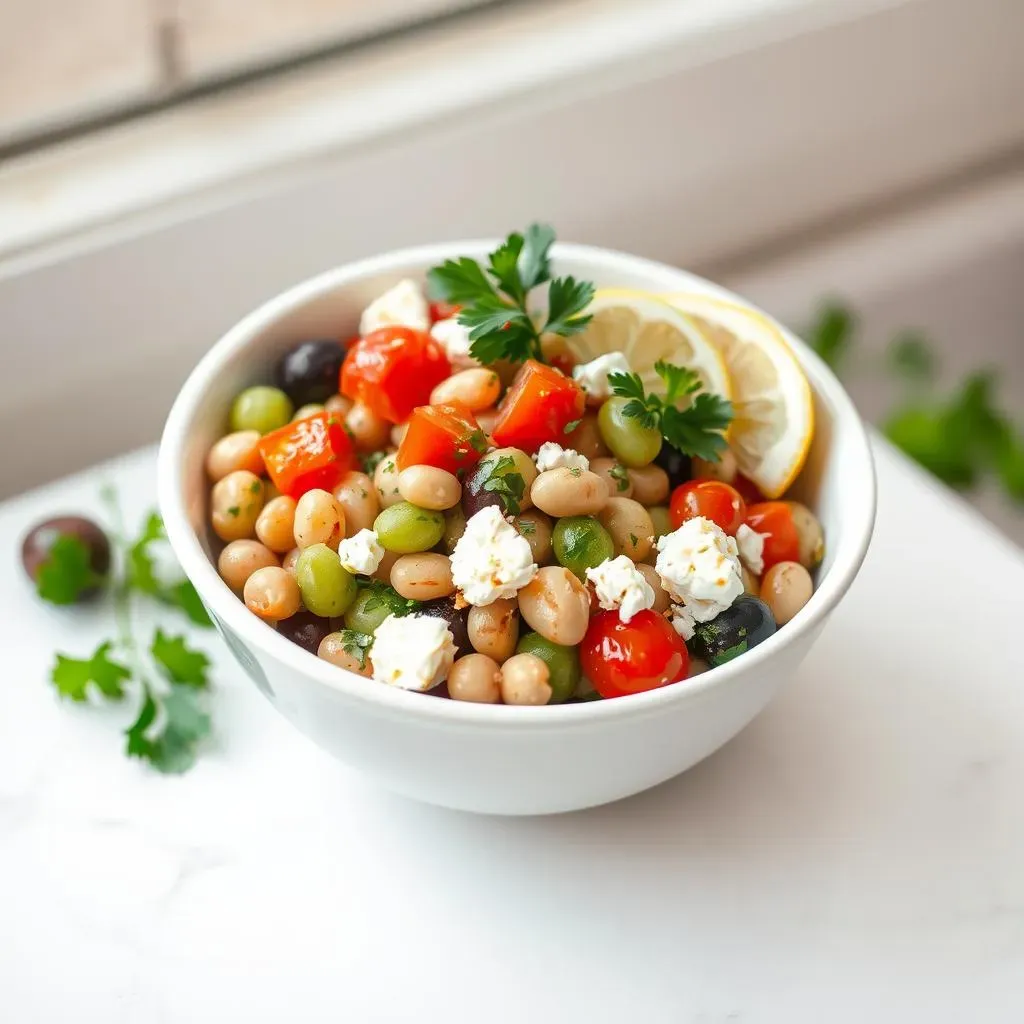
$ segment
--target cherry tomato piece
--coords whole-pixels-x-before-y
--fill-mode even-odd
[[[454,304],[442,301],[429,303],[429,313],[432,324],[443,320],[455,317],[462,307],[458,304]]]
[[[316,488],[332,491],[355,463],[351,440],[345,430],[340,417],[326,412],[321,412],[288,424],[264,436],[259,443],[259,449],[269,476],[281,493],[297,499],[307,491]]]
[[[699,517],[704,517],[714,522],[730,536],[734,536],[739,526],[743,524],[747,510],[745,501],[734,487],[724,482],[708,479],[697,479],[682,484],[674,490],[670,499],[669,514],[673,529],[677,529],[687,520]]]
[[[738,473],[732,484],[740,494],[748,505],[765,501],[765,497],[756,484],[743,475]]]
[[[658,688],[686,677],[689,669],[689,657],[686,644],[664,617],[650,610],[639,611],[628,623],[622,622],[617,610],[599,612],[593,616],[579,651],[583,672],[603,698],[617,697]]]
[[[430,465],[460,476],[477,463],[487,448],[487,441],[473,414],[459,402],[450,404],[422,406],[414,409],[396,456],[397,468],[401,470],[413,465]]]
[[[583,391],[577,383],[558,370],[534,360],[528,360],[518,372],[499,408],[498,417],[490,434],[499,447],[516,447],[530,454],[535,452],[547,441],[564,442],[567,429],[582,417],[585,403]]]
[[[751,505],[747,508],[746,525],[765,536],[762,557],[765,571],[781,561],[799,561],[800,549],[799,533],[793,520],[792,511],[788,503],[780,501],[768,501]]]
[[[367,406],[379,416],[393,423],[405,422],[415,407],[427,404],[433,387],[449,376],[451,368],[443,347],[427,333],[403,326],[390,326],[373,331],[350,348],[341,369],[339,390],[344,395]]]

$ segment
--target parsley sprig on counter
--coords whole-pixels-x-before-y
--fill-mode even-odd
[[[486,365],[501,360],[522,362],[530,358],[542,360],[541,338],[546,332],[568,337],[582,330],[592,318],[583,312],[594,296],[594,284],[568,276],[552,279],[549,252],[556,234],[549,225],[532,224],[523,234],[513,233],[489,256],[486,268],[467,256],[447,261],[427,273],[427,288],[431,298],[460,306],[457,320],[469,330],[471,356]],[[548,283],[546,317],[538,318],[529,310],[528,303],[531,290]]]
[[[727,445],[723,433],[733,419],[732,403],[716,395],[701,391],[702,384],[698,375],[690,369],[658,361],[654,369],[665,385],[665,397],[646,393],[641,378],[635,373],[611,373],[608,378],[614,395],[629,399],[623,410],[624,415],[638,419],[647,429],[658,429],[669,444],[685,454],[716,462]],[[689,397],[693,400],[684,408],[677,408],[677,402]]]

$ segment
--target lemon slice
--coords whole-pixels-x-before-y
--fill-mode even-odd
[[[778,327],[765,316],[753,310],[708,295],[687,293],[665,296],[672,305],[688,314],[724,357],[733,385],[734,418],[728,437],[740,469],[769,499],[781,496],[797,477],[806,459],[814,434],[814,416],[810,386],[795,356]]]
[[[597,291],[587,311],[593,317],[583,332],[564,340],[564,345],[577,362],[586,362],[610,352],[623,352],[633,372],[639,375],[647,392],[664,395],[664,384],[653,368],[658,360],[692,368],[700,377],[706,390],[731,400],[733,389],[723,356],[691,318],[657,296],[640,291],[621,289],[604,289]]]

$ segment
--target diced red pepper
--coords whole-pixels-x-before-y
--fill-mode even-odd
[[[353,468],[354,462],[352,443],[339,416],[325,412],[320,412],[286,425],[264,436],[259,443],[259,449],[270,479],[282,493],[297,499],[306,492],[315,488],[333,490],[345,474]]]
[[[528,360],[518,372],[499,408],[499,414],[491,433],[496,444],[500,447],[513,446],[531,454],[547,441],[564,442],[568,428],[582,417],[585,403],[584,393],[577,383],[558,370],[534,360]]]
[[[477,463],[487,448],[485,436],[472,413],[460,403],[442,405],[424,406],[414,409],[396,456],[398,470],[415,465],[430,465],[460,476]]]
[[[449,376],[451,367],[443,347],[427,333],[403,326],[390,326],[372,332],[349,348],[340,376],[340,390],[342,394],[369,407],[377,415],[393,423],[404,422],[415,407],[426,404],[434,387]]]

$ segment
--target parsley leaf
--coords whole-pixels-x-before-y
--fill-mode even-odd
[[[92,569],[90,548],[80,537],[68,534],[62,534],[56,537],[49,549],[47,558],[38,568],[36,586],[38,596],[56,605],[74,604],[83,592],[97,586],[103,582],[103,577]]]
[[[888,359],[894,371],[908,381],[914,383],[931,381],[937,375],[938,361],[934,351],[922,334],[916,331],[905,331],[895,337],[889,346]]]
[[[203,689],[208,687],[207,670],[210,661],[205,654],[189,647],[184,636],[167,636],[158,627],[150,648],[150,653],[168,678],[176,683]]]
[[[516,471],[516,462],[512,456],[502,456],[493,463],[487,476],[480,485],[480,489],[498,495],[505,513],[509,515],[518,515],[521,511],[521,503],[525,493],[525,481],[522,475]]]
[[[469,257],[461,257],[456,260],[449,260],[441,265],[430,270],[427,275],[427,289],[431,296],[459,305],[474,302],[482,295],[487,294],[495,295],[494,290],[480,266]]]
[[[340,630],[340,639],[343,650],[358,660],[360,669],[366,668],[366,660],[368,652],[372,646],[374,639],[372,635],[349,629]]]
[[[378,465],[386,456],[386,451],[382,450],[377,450],[362,457],[363,472],[372,477]]]
[[[550,280],[550,265],[548,253],[555,239],[555,231],[548,225],[532,224],[525,232],[524,243],[519,259],[519,271],[524,286],[528,290]]]
[[[568,421],[563,429],[563,433],[567,435],[570,434],[578,428],[582,422],[582,418]]]
[[[629,487],[630,481],[627,469],[616,461],[608,471],[611,478],[616,481],[616,487],[619,492],[626,491]]]
[[[837,302],[829,302],[822,307],[815,322],[806,333],[806,339],[811,348],[833,369],[838,367],[850,346],[856,327],[856,318],[849,309]]]
[[[201,705],[199,695],[189,686],[172,685],[170,692],[161,699],[148,690],[136,720],[126,731],[126,754],[149,761],[158,771],[169,774],[179,774],[188,770],[195,762],[197,744],[210,733],[210,718]]]
[[[543,331],[569,337],[583,330],[593,317],[582,312],[589,304],[593,298],[595,288],[591,282],[577,281],[571,276],[552,280],[549,290],[549,307],[548,320]]]
[[[101,644],[89,659],[74,659],[58,653],[56,663],[51,672],[51,680],[62,697],[67,697],[76,702],[86,701],[89,684],[93,684],[108,699],[121,699],[124,695],[124,682],[130,678],[131,672],[127,667],[109,658],[108,653],[113,645],[108,641]]]
[[[368,614],[386,607],[389,614],[393,614],[399,617],[407,615],[421,607],[421,602],[401,597],[390,585],[378,580],[360,581],[360,592],[366,591],[370,592],[361,609]]]

